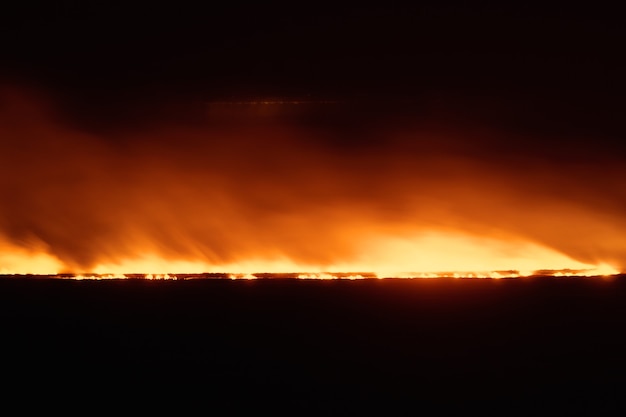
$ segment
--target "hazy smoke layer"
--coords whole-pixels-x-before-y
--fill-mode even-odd
[[[423,110],[377,112],[344,104],[206,104],[205,118],[188,124],[150,120],[139,125],[91,129],[74,122],[49,102],[21,92],[5,89],[0,100],[0,237],[15,245],[49,251],[71,269],[87,269],[95,265],[152,253],[171,259],[201,260],[221,264],[253,257],[285,256],[298,262],[325,265],[352,258],[361,239],[379,235],[407,236],[426,230],[458,231],[501,239],[520,238],[545,245],[585,263],[607,262],[622,268],[626,266],[625,169],[612,142],[592,137],[568,137],[476,126],[471,129],[426,122]]]

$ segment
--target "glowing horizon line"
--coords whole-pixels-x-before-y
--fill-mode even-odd
[[[96,273],[68,273],[46,274],[0,274],[0,277],[47,277],[59,279],[80,280],[133,279],[146,280],[174,280],[197,279],[244,280],[269,279],[325,280],[365,280],[388,279],[510,279],[536,277],[608,277],[626,274],[625,272],[618,271],[608,266],[603,266],[598,268],[582,269],[562,269],[558,270],[550,269],[530,271],[507,270],[503,271],[485,271],[409,272],[403,273],[351,272],[277,272],[236,273],[220,272],[174,273],[155,274],[151,273],[102,274]]]

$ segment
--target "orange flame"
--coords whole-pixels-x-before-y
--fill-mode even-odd
[[[196,126],[151,125],[131,132],[123,129],[101,132],[73,127],[40,102],[20,94],[5,94],[0,104],[0,240],[0,274],[37,274],[80,273],[79,277],[122,278],[127,274],[145,274],[146,279],[169,279],[180,273],[224,272],[236,279],[253,277],[255,273],[298,273],[301,279],[334,279],[339,271],[348,279],[360,279],[359,270],[381,277],[429,278],[443,276],[503,277],[532,275],[535,271],[552,270],[551,274],[614,274],[624,267],[626,256],[626,223],[621,208],[626,199],[621,165],[607,163],[601,158],[573,154],[558,166],[531,153],[480,151],[517,139],[494,133],[480,137],[470,133],[431,131],[405,123],[396,126],[389,124],[368,132],[360,131],[357,143],[342,148],[345,132],[274,115],[270,120],[244,116],[233,119],[212,115]]]

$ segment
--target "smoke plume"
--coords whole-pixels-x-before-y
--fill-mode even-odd
[[[429,121],[427,109],[381,112],[348,103],[204,103],[198,119],[188,123],[168,118],[144,120],[132,126],[113,123],[105,129],[82,124],[55,100],[5,87],[0,100],[0,240],[9,249],[54,256],[66,271],[88,271],[98,266],[151,255],[170,261],[199,261],[209,265],[228,265],[252,259],[286,259],[296,264],[329,267],[368,259],[364,248],[373,242],[404,241],[431,236],[463,236],[478,239],[501,255],[533,245],[586,265],[605,263],[624,269],[626,256],[626,203],[625,168],[612,144],[587,135],[550,134],[475,124],[451,125]],[[446,258],[446,243],[437,246]]]

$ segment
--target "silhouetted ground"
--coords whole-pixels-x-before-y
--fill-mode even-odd
[[[194,410],[194,414],[217,415],[233,414],[352,415],[367,413],[382,415],[621,415],[626,409],[626,338],[626,277],[607,280],[582,278],[545,278],[490,280],[470,279],[329,281],[272,280],[241,281],[213,280],[177,281],[146,281],[138,280],[92,281],[0,279],[0,306],[4,391],[7,401],[24,392],[30,399],[20,404],[23,410],[42,405],[49,410],[77,408],[86,413],[107,408],[115,411]]]

